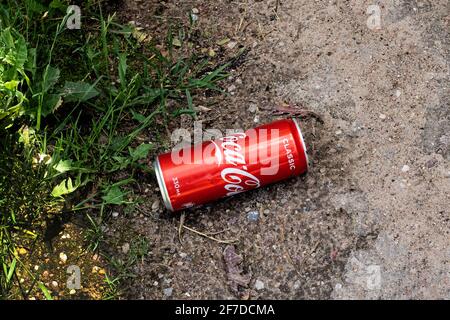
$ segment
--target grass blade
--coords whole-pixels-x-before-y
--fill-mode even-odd
[[[49,291],[42,282],[38,282],[38,285],[44,295],[47,300],[53,300],[53,298],[50,293]]]

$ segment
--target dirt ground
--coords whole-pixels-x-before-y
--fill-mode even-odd
[[[134,267],[135,276],[126,285],[124,298],[149,299],[311,299],[450,298],[450,222],[449,218],[450,172],[449,13],[448,1],[355,1],[252,0],[230,1],[151,1],[129,0],[120,8],[120,18],[126,22],[131,20],[151,34],[166,26],[170,19],[186,25],[189,12],[195,12],[200,38],[208,40],[200,44],[226,56],[243,47],[250,49],[225,84],[230,95],[208,98],[200,102],[212,110],[199,113],[205,129],[249,128],[277,119],[273,112],[285,103],[315,112],[323,118],[323,124],[313,119],[300,119],[305,132],[312,165],[307,175],[270,186],[187,212],[185,225],[203,232],[225,231],[214,237],[240,240],[229,249],[243,259],[235,271],[227,269],[223,253],[227,245],[215,242],[185,230],[180,244],[177,231],[181,214],[170,214],[158,203],[159,195],[156,180],[146,180],[141,189],[146,202],[132,216],[121,214],[114,219],[108,233],[117,240],[111,250],[119,254],[134,233],[149,239],[150,249],[149,255]],[[379,28],[368,27],[368,5],[378,5],[381,15]],[[193,131],[192,121],[186,117],[172,124],[172,128],[183,127]],[[228,37],[231,41],[221,46],[216,42]]]

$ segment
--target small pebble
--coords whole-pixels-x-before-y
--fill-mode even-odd
[[[260,290],[264,289],[265,286],[263,282],[258,279],[258,281],[257,279],[254,286],[256,290]]]
[[[342,134],[342,130],[338,130],[334,133],[337,135],[341,135]]]
[[[164,294],[166,297],[170,297],[171,296],[173,292],[173,288],[169,287],[171,288],[167,288],[163,290]]]
[[[69,294],[73,295],[76,294],[76,290],[75,289],[71,289],[69,293]]]
[[[39,270],[39,266],[37,265],[35,265],[34,268],[35,271],[38,271]]]
[[[384,114],[380,114],[379,117],[379,118],[383,120],[387,118],[388,117]]]
[[[227,92],[234,92],[236,90],[236,86],[233,84],[229,86],[227,90],[229,91]]]
[[[427,168],[431,168],[435,166],[436,165],[438,161],[434,158],[433,158],[429,160],[428,160],[425,165],[426,165]]]
[[[403,172],[408,172],[410,169],[411,168],[407,165],[404,165],[401,170]]]
[[[197,14],[199,13],[199,10],[196,8],[192,8],[192,13]]]
[[[233,49],[235,46],[236,48],[237,42],[235,41],[231,41],[227,43],[228,50],[229,49]]]
[[[399,96],[400,98],[401,92],[400,90],[396,90],[395,95],[398,99]]]
[[[112,216],[115,218],[117,218],[119,216],[119,212],[112,212]]]
[[[247,213],[247,218],[249,221],[254,222],[258,221],[259,217],[259,212],[257,211],[251,211]]]
[[[256,112],[258,108],[256,104],[250,104],[249,108],[248,109],[249,112],[254,113]]]
[[[190,13],[192,14],[191,15],[190,14],[192,21],[196,22],[194,21],[198,21],[198,15],[194,13]]]
[[[237,44],[237,42],[235,41],[230,41],[227,45],[227,46],[229,49],[233,49]]]
[[[52,281],[51,283],[52,287],[56,288],[57,286],[58,288],[58,282],[56,281]]]
[[[160,205],[160,201],[158,199],[153,202],[151,207],[152,211],[154,211],[158,210]]]
[[[64,263],[67,261],[67,255],[63,252],[62,251],[59,255],[60,260]]]
[[[125,255],[126,254],[129,252],[130,248],[130,244],[128,243],[124,243],[122,246],[122,251]]]

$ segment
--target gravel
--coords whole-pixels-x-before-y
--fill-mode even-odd
[[[168,297],[172,296],[173,290],[173,288],[171,287],[167,288],[166,287],[163,291],[163,292],[166,297]]]
[[[63,252],[62,251],[59,255],[59,258],[61,262],[66,263],[67,259],[68,259],[67,255]]]
[[[122,251],[125,255],[126,254],[129,252],[130,248],[130,244],[128,243],[124,243],[122,246]]]
[[[252,222],[255,222],[259,220],[259,212],[257,211],[251,211],[247,213],[247,219]]]
[[[265,287],[264,281],[263,283],[261,280],[257,279],[255,282],[255,286],[254,284],[255,289],[259,291],[259,290],[263,290]]]

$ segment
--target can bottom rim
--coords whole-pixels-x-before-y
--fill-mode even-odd
[[[170,200],[166,186],[163,175],[161,169],[159,159],[159,157],[156,157],[156,159],[153,164],[158,183],[165,207],[169,210],[173,212],[173,207],[170,201]]]

